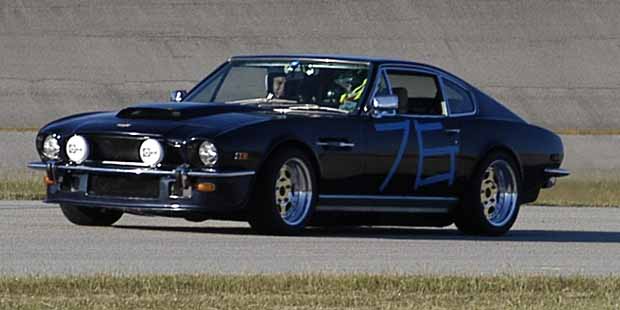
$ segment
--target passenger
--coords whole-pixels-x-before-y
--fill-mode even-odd
[[[360,85],[354,88],[353,89],[353,85],[349,85],[352,89],[348,91],[341,95],[339,99],[340,109],[347,110],[349,111],[354,109],[357,105],[357,101],[359,101],[365,89],[367,83],[367,79],[364,79]]]

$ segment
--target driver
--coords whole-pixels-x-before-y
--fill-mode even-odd
[[[277,75],[273,77],[272,82],[272,92],[270,97],[278,99],[283,98],[284,98],[286,85],[287,80],[285,75],[283,74],[281,75]]]

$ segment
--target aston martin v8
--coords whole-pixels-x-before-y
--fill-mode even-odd
[[[80,225],[112,225],[125,213],[179,217],[194,221],[219,219],[247,221],[260,233],[296,234],[309,225],[372,225],[445,226],[453,224],[466,234],[502,235],[513,226],[522,204],[535,201],[541,189],[552,187],[556,178],[568,175],[568,171],[560,167],[563,160],[563,146],[560,138],[552,132],[528,123],[497,101],[457,76],[436,67],[415,62],[361,57],[318,55],[263,55],[232,57],[189,91],[172,91],[169,102],[138,104],[118,111],[85,113],[62,118],[44,126],[35,139],[41,161],[30,163],[29,168],[45,170],[46,202],[59,204],[68,221]]]

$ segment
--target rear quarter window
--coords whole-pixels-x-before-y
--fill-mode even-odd
[[[460,114],[473,112],[475,109],[471,93],[455,83],[444,78],[445,98],[450,109],[450,114]]]

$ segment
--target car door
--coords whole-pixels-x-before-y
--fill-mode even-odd
[[[375,96],[386,94],[398,96],[399,109],[394,116],[369,117],[365,128],[366,146],[368,155],[365,167],[365,174],[371,187],[368,191],[374,190],[376,195],[387,196],[406,196],[423,195],[442,196],[450,193],[455,180],[455,176],[459,146],[459,131],[447,117],[448,113],[447,106],[444,102],[440,78],[435,73],[420,68],[396,67],[382,67],[381,80],[377,85]]]
[[[360,188],[357,184],[364,183],[361,179],[363,170],[363,161],[360,156],[363,145],[361,134],[361,129],[362,125],[359,115],[346,115],[344,116],[332,116],[313,119],[313,128],[311,141],[314,141],[321,167],[321,177],[319,186],[322,194],[331,195],[335,194],[346,195],[355,195],[360,194]]]

